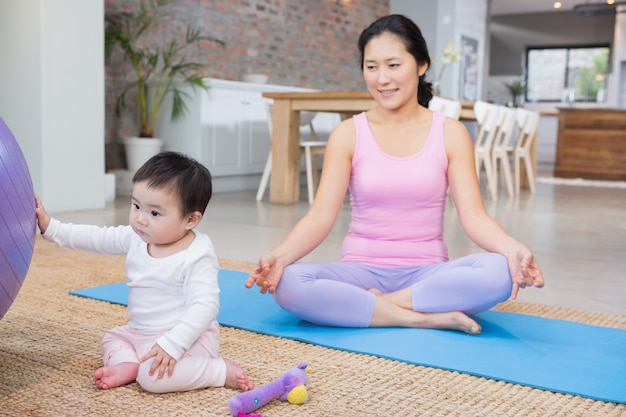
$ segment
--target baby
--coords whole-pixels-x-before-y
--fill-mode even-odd
[[[95,384],[103,389],[113,388],[135,381],[146,391],[160,393],[224,386],[245,391],[252,389],[253,385],[243,370],[229,359],[219,357],[219,326],[216,318],[219,309],[218,262],[212,242],[208,236],[193,230],[201,221],[212,194],[211,176],[207,168],[189,157],[173,152],[163,152],[149,159],[134,175],[128,226],[104,227],[85,225],[64,224],[49,216],[39,198],[35,196],[38,225],[44,239],[62,246],[91,252],[126,255],[126,271],[129,289],[128,310],[129,324],[108,330],[101,343],[105,365],[94,372]]]

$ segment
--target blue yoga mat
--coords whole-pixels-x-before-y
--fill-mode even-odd
[[[626,331],[565,321],[504,312],[489,311],[473,316],[482,325],[482,334],[474,336],[455,331],[397,328],[375,328],[361,329],[324,327],[305,322],[278,307],[271,296],[259,294],[258,289],[247,289],[243,286],[248,274],[238,271],[220,270],[221,304],[218,320],[221,324],[273,336],[277,336],[341,350],[366,354],[514,383],[556,392],[571,394],[602,401],[626,403]],[[71,294],[127,306],[128,289],[124,282],[73,291]]]

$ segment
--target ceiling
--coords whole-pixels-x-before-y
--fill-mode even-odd
[[[553,4],[556,0],[491,0],[491,15],[513,14],[530,13],[568,11],[572,11],[575,5],[590,3],[602,3],[604,0],[560,0],[563,6],[559,9],[554,9]]]

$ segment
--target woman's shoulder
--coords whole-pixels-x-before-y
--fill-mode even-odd
[[[365,117],[365,112],[353,115],[341,115],[342,120],[339,123],[335,128],[335,131],[339,129],[343,131],[354,131],[356,123],[364,117]]]
[[[472,143],[472,138],[466,126],[461,121],[447,117],[446,117],[444,122],[443,131],[444,141],[447,151],[451,152],[456,150],[461,151],[465,151]]]
[[[348,138],[354,138],[356,134],[356,125],[358,117],[354,116],[344,118],[338,125],[337,124],[331,133],[329,140],[330,141],[335,137],[340,137],[344,142]]]
[[[442,114],[444,133],[445,136],[450,136],[454,137],[463,136],[469,136],[469,132],[467,128],[464,123],[456,119],[451,118],[446,116]]]

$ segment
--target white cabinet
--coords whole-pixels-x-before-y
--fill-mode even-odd
[[[171,122],[168,117],[162,117],[156,135],[164,139],[164,149],[185,153],[203,163],[210,171],[215,180],[214,187],[216,191],[230,191],[256,188],[271,148],[271,141],[267,121],[266,99],[262,97],[262,92],[303,91],[314,91],[306,89],[266,84],[255,84],[213,79],[207,79],[209,92],[190,93],[192,98],[187,101],[188,111],[184,118]],[[327,136],[340,120],[339,114],[319,113],[313,121],[316,131],[322,139]],[[163,109],[163,116],[168,115],[170,108],[168,102]]]
[[[218,176],[252,174],[262,172],[266,160],[270,138],[266,117],[266,103],[260,93],[256,92],[220,89],[211,89],[208,94],[204,94],[202,98],[202,159],[214,176]]]

